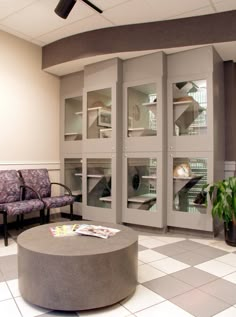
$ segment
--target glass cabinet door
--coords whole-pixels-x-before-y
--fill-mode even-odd
[[[64,134],[64,140],[67,141],[75,141],[82,140],[82,96],[77,97],[69,98],[65,99],[65,120],[64,125],[65,123]]]
[[[157,99],[156,84],[152,83],[148,84],[144,84],[138,86],[128,87],[127,96],[128,114],[127,112],[128,120],[127,118],[128,125],[127,136],[130,137],[151,136],[155,136],[157,133],[156,120],[157,104],[158,100]]]
[[[195,135],[207,135],[207,80],[195,80],[193,81],[188,81],[175,83],[172,85],[173,99],[173,132],[174,136]]]
[[[88,92],[87,95],[87,139],[107,138],[111,138],[112,126],[112,88],[106,88]]]
[[[128,158],[128,166],[127,173],[128,171],[127,180],[128,184],[127,189],[127,198],[128,196],[127,205],[128,208],[144,210],[155,212],[156,210],[156,176],[157,160],[150,158]]]
[[[111,208],[112,202],[112,195],[111,186],[112,182],[111,171],[111,159],[105,158],[88,158],[87,161],[87,205],[96,207],[105,208]]]
[[[202,186],[207,183],[207,158],[195,158],[179,157],[173,159],[173,210],[181,212],[196,213],[207,214],[207,197],[206,193],[202,190]]]
[[[65,159],[65,169],[64,167],[65,175],[65,185],[69,187],[71,190],[74,197],[75,195],[75,201],[80,202],[82,202],[82,159],[80,158],[67,158],[69,159]]]

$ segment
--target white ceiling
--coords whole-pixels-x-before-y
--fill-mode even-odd
[[[54,10],[60,0],[0,0],[0,30],[8,32],[35,44],[42,46],[68,36],[92,30],[114,26],[163,20],[209,14],[232,10],[236,10],[236,0],[172,0],[168,1],[158,0],[89,0],[104,11],[101,15],[79,0],[78,0],[67,19],[65,20],[57,16],[54,12]],[[233,42],[218,45],[219,52],[224,60],[232,59],[236,62],[236,44]],[[121,54],[129,58],[134,56],[141,55],[149,52],[134,52],[129,54],[125,53]],[[106,57],[98,57],[102,60]],[[97,61],[96,57],[93,61]],[[89,61],[82,61],[83,63]]]

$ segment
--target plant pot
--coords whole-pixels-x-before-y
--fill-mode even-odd
[[[232,223],[234,222],[229,222],[227,226],[225,222],[224,224],[225,238],[226,243],[231,246],[235,246],[236,248],[236,224]]]

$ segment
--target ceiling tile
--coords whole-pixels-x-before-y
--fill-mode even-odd
[[[104,11],[103,15],[116,25],[129,24],[137,23],[141,23],[160,20],[160,16],[158,14],[156,10],[153,10],[146,0],[131,0],[129,1],[124,3],[118,6]]]
[[[198,16],[202,15],[211,14],[215,13],[214,9],[210,6],[208,6],[206,7],[192,11],[186,12],[176,16],[172,16],[167,19],[175,19],[189,17],[194,16]]]
[[[44,34],[71,23],[77,20],[82,19],[91,15],[94,14],[94,11],[85,5],[80,2],[76,3],[76,4],[68,18],[65,20],[61,18],[55,14],[54,10],[59,0],[39,0],[17,13],[13,14],[6,19],[2,20],[2,24],[12,28],[19,31],[32,37],[36,37]]]
[[[226,11],[235,10],[236,8],[236,1],[234,0],[230,0],[224,1],[226,0],[221,1],[217,0],[213,0],[213,2],[216,8],[217,12],[221,12]]]
[[[87,18],[73,23],[65,26],[56,30],[43,35],[44,36],[37,37],[37,41],[38,40],[42,41],[47,44],[68,36],[80,33],[89,31],[94,29],[98,29],[112,26],[112,24],[101,16],[101,15],[96,14]]]
[[[1,19],[8,16],[9,15],[24,8],[25,7],[34,2],[38,0],[0,0],[0,19]]]
[[[172,16],[176,16],[184,13],[187,12],[199,9],[210,5],[208,0],[197,0],[199,1],[193,0],[180,0],[182,1],[176,0],[167,1],[159,0],[146,0],[146,1],[150,6],[152,11],[157,12],[158,15],[163,19],[168,18]]]

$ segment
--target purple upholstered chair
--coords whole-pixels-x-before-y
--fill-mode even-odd
[[[34,198],[35,198],[35,193],[36,191],[40,195],[45,205],[45,209],[47,209],[47,222],[51,221],[50,220],[50,209],[57,208],[65,206],[70,205],[70,220],[73,220],[73,205],[75,198],[72,194],[71,190],[66,186],[60,183],[51,183],[50,180],[47,169],[26,169],[22,170],[18,170],[21,176],[24,184],[34,189],[34,192],[27,188],[25,192],[24,199],[28,200]],[[64,188],[68,192],[64,195],[51,197],[51,191],[52,185],[58,185]]]
[[[29,213],[33,211],[40,211],[40,215],[41,223],[42,225],[43,221],[44,204],[36,192],[34,199],[26,201],[22,201],[22,191],[25,186],[23,185],[21,180],[16,170],[7,170],[5,171],[0,171],[0,213],[3,214],[3,220],[4,238],[5,246],[9,245],[8,244],[7,220],[7,216],[17,216],[17,220],[19,223],[19,215],[23,216],[24,214]]]

